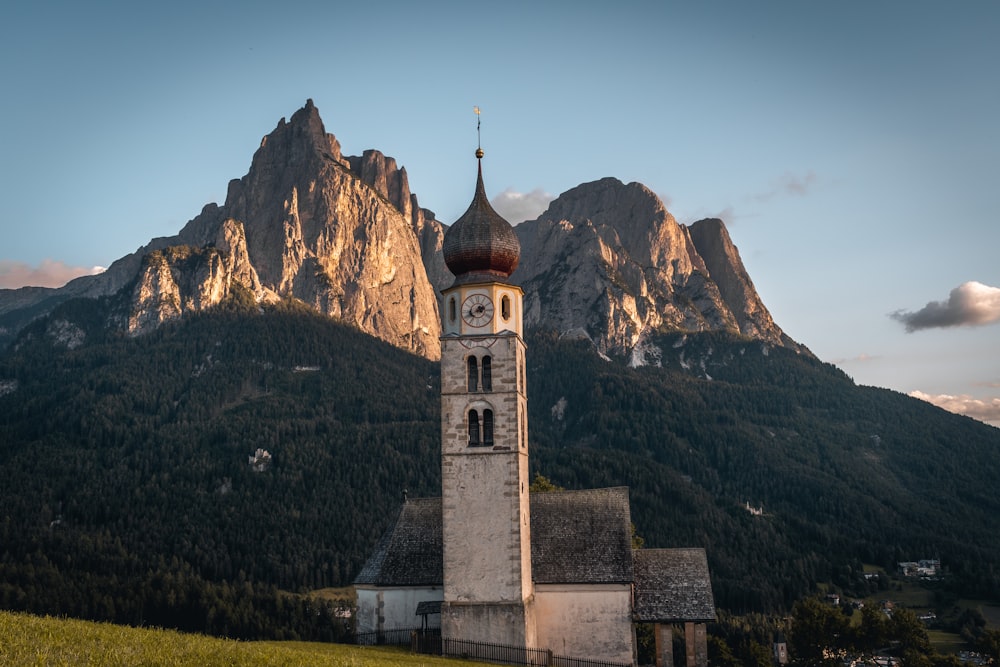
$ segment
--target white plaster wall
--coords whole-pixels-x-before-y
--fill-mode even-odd
[[[389,588],[359,587],[355,588],[357,593],[357,604],[356,625],[358,633],[421,627],[423,619],[415,614],[419,603],[425,601],[441,601],[443,597],[442,589],[438,587],[409,587]],[[432,614],[427,616],[428,628],[440,628],[441,614]]]
[[[631,587],[623,584],[569,585],[535,584],[535,615],[539,647],[548,649],[557,655],[574,658],[628,662],[633,661],[633,638],[631,616]]]
[[[515,452],[478,451],[467,455],[447,455],[442,468],[443,497],[442,512],[444,543],[444,584],[447,599],[451,601],[476,602],[521,601],[530,595],[530,545],[528,541],[527,490],[522,492],[519,478],[523,456]]]
[[[376,591],[372,589],[356,587],[357,605],[355,618],[356,630],[359,633],[373,632],[377,630],[377,620],[378,604]]]
[[[533,605],[529,602],[495,603],[482,604],[476,603],[446,603],[442,606],[442,636],[477,642],[510,646],[522,646],[533,648],[537,646],[536,641]]]

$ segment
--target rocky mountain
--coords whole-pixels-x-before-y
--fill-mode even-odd
[[[377,150],[358,156],[343,156],[337,138],[327,133],[312,100],[263,138],[246,176],[230,182],[224,206],[209,204],[174,237],[157,239],[113,264],[104,274],[77,279],[59,290],[0,290],[0,336],[6,343],[30,320],[71,297],[114,297],[122,301],[108,325],[133,335],[148,332],[168,320],[218,304],[239,285],[261,303],[290,297],[406,350],[435,360],[439,355],[439,291],[452,283],[441,252],[445,226],[410,193],[406,171]],[[523,254],[513,281],[525,288],[526,326],[590,339],[601,354],[624,357],[636,364],[655,362],[658,352],[647,344],[650,334],[665,331],[724,331],[809,353],[780,330],[761,301],[721,220],[704,220],[689,226],[679,225],[655,194],[643,185],[607,178],[575,187],[558,197],[539,218],[516,226]]]
[[[0,296],[0,316],[9,336],[29,320],[69,298],[115,296],[124,301],[109,325],[134,335],[143,333],[170,319],[220,303],[238,285],[250,291],[259,302],[293,298],[397,346],[432,359],[439,357],[439,322],[435,297],[423,267],[416,232],[433,213],[419,207],[409,189],[405,170],[396,168],[394,160],[372,150],[359,157],[344,157],[335,136],[326,133],[318,112],[311,100],[287,122],[283,118],[255,152],[249,172],[241,179],[230,181],[225,205],[209,204],[174,237],[155,239],[134,253],[117,261],[104,274],[77,279],[59,290],[4,290]]]
[[[522,249],[521,263],[512,280],[525,288],[526,326],[547,327],[592,339],[601,352],[628,355],[632,363],[644,363],[647,336],[657,331],[725,331],[806,352],[779,329],[760,299],[721,220],[702,220],[689,227],[678,224],[656,195],[639,183],[624,184],[615,178],[606,178],[571,189],[557,198],[539,218],[516,227]]]

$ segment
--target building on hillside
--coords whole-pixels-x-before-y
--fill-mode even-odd
[[[419,627],[439,629],[442,639],[543,650],[559,656],[621,664],[635,663],[635,623],[656,623],[657,665],[672,665],[672,625],[684,623],[689,665],[707,665],[706,622],[716,619],[705,551],[701,549],[632,549],[629,497],[626,487],[529,494],[526,365],[521,288],[508,282],[519,261],[520,246],[512,227],[489,204],[483,182],[480,148],[476,191],[468,211],[446,231],[443,249],[445,261],[456,280],[445,290],[441,342],[442,497],[406,500],[355,581],[358,602],[357,627],[358,634]]]
[[[788,664],[789,660],[788,652],[787,641],[783,632],[778,632],[772,644],[772,651],[773,663],[778,666]]]

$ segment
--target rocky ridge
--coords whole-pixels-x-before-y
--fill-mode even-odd
[[[110,325],[138,336],[171,319],[221,303],[239,285],[260,302],[294,298],[399,347],[432,359],[440,357],[439,292],[454,279],[443,262],[442,247],[445,226],[411,194],[405,169],[376,149],[358,156],[343,156],[337,138],[327,133],[312,100],[263,138],[246,176],[230,182],[224,206],[209,204],[174,237],[159,238],[113,264],[104,274],[76,279],[59,290],[0,290],[0,325],[10,327],[51,309],[65,298],[116,296],[126,302]],[[643,185],[606,178],[572,188],[558,197],[540,217],[514,227],[522,248],[519,267],[511,279],[525,290],[526,326],[590,339],[601,354],[625,356],[640,364],[659,357],[646,341],[655,332],[725,330],[748,338],[809,352],[782,333],[759,298],[722,221],[710,218],[689,226],[679,225],[656,195]]]
[[[405,170],[396,168],[395,161],[373,150],[359,157],[344,157],[335,136],[327,133],[312,100],[264,137],[246,176],[230,182],[225,205],[209,204],[174,237],[159,238],[112,264],[103,274],[78,278],[59,290],[40,291],[0,290],[0,314],[16,322],[19,309],[40,308],[44,298],[53,306],[70,297],[126,296],[125,314],[108,323],[136,336],[176,317],[220,303],[237,284],[249,290],[259,302],[294,298],[399,347],[433,359],[440,355],[437,301],[425,272],[416,233],[435,214],[419,207],[409,188]]]
[[[805,351],[780,330],[759,298],[722,221],[705,219],[688,227],[677,223],[656,195],[639,183],[624,184],[616,178],[606,178],[571,189],[559,196],[539,218],[516,226],[522,249],[521,264],[511,279],[525,290],[526,327],[548,327],[563,333],[590,338],[601,353],[628,356],[643,346],[644,339],[653,332],[726,330],[735,334]]]

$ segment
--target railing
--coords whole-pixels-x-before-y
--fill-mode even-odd
[[[441,643],[441,655],[481,661],[512,665],[532,665],[545,666],[552,665],[552,652],[542,649],[533,649],[524,647],[442,638]]]
[[[413,635],[427,632],[418,629],[406,628],[360,633],[354,634],[354,643],[359,645],[370,646],[411,646],[411,642]]]
[[[550,650],[529,648],[525,647],[442,638],[439,630],[427,630],[406,628],[356,634],[354,639],[357,645],[378,645],[409,646],[414,653],[448,656],[500,664],[554,667],[633,667],[631,662],[612,662],[573,658],[554,655]]]

